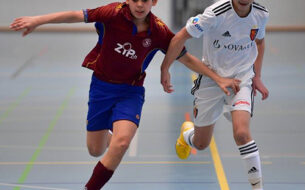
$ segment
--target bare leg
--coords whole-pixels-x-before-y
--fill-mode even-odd
[[[94,190],[101,189],[108,181],[112,176],[115,169],[117,168],[130,144],[130,143],[136,132],[137,126],[133,122],[125,120],[121,120],[113,123],[113,133],[108,150],[104,156],[97,164],[94,169],[93,173],[85,187],[89,190]],[[103,132],[104,137],[107,137],[109,135],[105,133],[107,132]],[[103,146],[107,145],[107,140],[105,140]],[[103,138],[106,139],[108,138]]]
[[[250,113],[246,111],[241,111],[237,110],[239,111],[233,111],[232,113],[233,129],[234,137],[235,141],[238,146],[240,153],[246,169],[246,174],[248,175],[248,179],[251,185],[253,190],[263,190],[262,179],[261,165],[259,153],[257,146],[255,142],[252,138],[250,134],[249,123],[250,125]]]
[[[233,132],[235,141],[237,145],[242,145],[247,143],[251,141],[252,139],[249,128],[250,122],[250,113],[246,111],[233,111],[232,114]]]
[[[137,126],[132,122],[125,120],[120,120],[122,121],[118,121],[113,124],[113,134],[108,150],[105,155],[101,160],[101,161],[105,167],[111,170],[115,170],[119,164],[130,144],[132,139],[134,136],[137,130]]]
[[[209,146],[212,137],[214,126],[214,124],[211,125],[202,127],[196,127],[195,125],[194,132],[193,141],[192,143],[195,148],[199,150],[203,150]]]
[[[111,136],[108,131],[109,130],[102,130],[98,131],[87,131],[87,147],[90,155],[96,157],[98,157],[102,155],[105,151],[111,138]]]

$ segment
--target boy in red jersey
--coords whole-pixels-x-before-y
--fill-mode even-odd
[[[122,159],[138,127],[141,116],[141,112],[144,101],[144,96],[145,90],[143,86],[145,75],[145,71],[156,52],[160,50],[165,53],[169,45],[170,41],[174,35],[161,20],[151,13],[152,6],[156,5],[157,0],[127,0],[123,3],[114,3],[94,9],[89,9],[81,11],[75,11],[61,12],[38,16],[17,18],[11,25],[12,30],[19,30],[26,29],[23,33],[24,36],[33,31],[37,26],[48,23],[98,22],[95,24],[99,34],[99,40],[95,47],[86,57],[82,65],[95,71],[93,72],[89,95],[87,122],[87,144],[89,152],[92,156],[98,156],[102,155],[108,146],[108,149],[102,158],[97,164],[90,179],[84,189],[93,190],[101,189],[110,178]],[[185,48],[177,59],[184,64],[196,72],[204,74],[213,72],[200,62],[201,61],[187,53]],[[220,78],[219,84],[225,92],[227,87],[237,88],[239,81],[232,79]],[[113,132],[109,146],[107,145],[109,140],[109,129]]]

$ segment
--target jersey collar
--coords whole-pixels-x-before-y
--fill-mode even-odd
[[[133,29],[132,31],[133,35],[137,34],[137,29],[134,23],[133,22],[133,18],[131,12],[129,8],[129,5],[124,2],[122,8],[123,8],[122,11],[123,16],[129,21],[133,23]],[[147,17],[148,20],[149,18],[149,26],[150,26],[147,32],[147,35],[150,35],[151,33],[151,31],[153,24],[154,15],[150,12]]]
[[[233,5],[233,1],[231,0],[230,1],[232,8],[233,11],[235,16],[236,17],[241,20],[245,20],[249,18],[252,14],[253,10],[253,2],[251,5],[251,9],[247,16],[245,17],[240,17],[235,10]]]

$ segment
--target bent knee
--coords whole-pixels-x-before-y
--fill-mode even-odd
[[[129,148],[130,142],[126,140],[121,140],[122,141],[119,141],[117,146],[118,146],[120,150],[121,148],[121,150],[125,151]]]
[[[198,143],[194,142],[194,144],[193,144],[196,149],[198,150],[202,150],[206,149],[209,145],[209,142],[200,142]]]
[[[94,157],[98,157],[102,155],[103,154],[105,150],[99,148],[93,147],[88,147],[88,151],[90,155]]]

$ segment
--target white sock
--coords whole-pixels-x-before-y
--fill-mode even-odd
[[[192,147],[193,147],[193,142],[194,132],[194,128],[190,129],[184,132],[183,135],[185,142]]]
[[[239,150],[245,166],[248,177],[248,179],[251,185],[253,190],[263,190],[262,180],[261,163],[258,149],[256,144],[254,140],[251,141],[244,145],[238,146]]]

